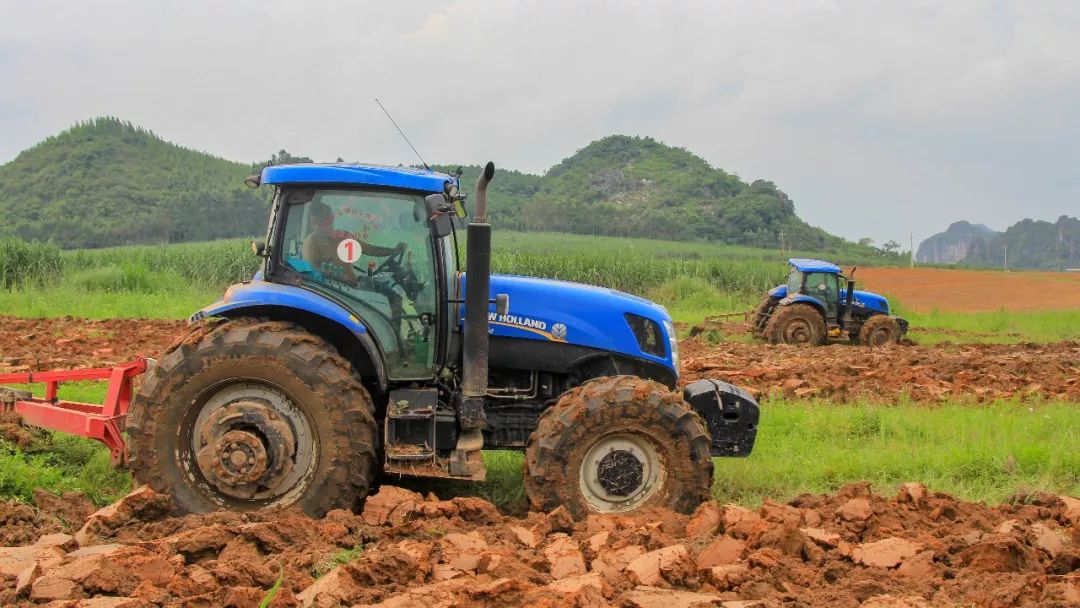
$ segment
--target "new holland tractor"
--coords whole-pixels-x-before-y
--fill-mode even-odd
[[[357,508],[382,474],[483,481],[486,473],[480,450],[524,450],[525,488],[532,507],[545,510],[564,504],[572,513],[629,512],[655,504],[686,512],[709,497],[714,456],[747,456],[755,444],[759,405],[744,391],[721,381],[699,380],[676,390],[679,373],[678,345],[671,318],[663,307],[636,296],[605,288],[546,279],[490,274],[490,226],[486,220],[486,189],[495,167],[489,162],[476,183],[475,215],[467,226],[465,273],[458,266],[456,219],[465,215],[457,178],[427,170],[343,164],[270,166],[247,182],[275,189],[267,236],[252,246],[263,262],[252,280],[231,286],[218,301],[193,314],[189,334],[151,365],[126,417],[127,464],[137,480],[170,495],[180,511],[201,512],[217,509],[249,510],[294,505],[317,517],[334,508]]]
[[[812,259],[792,258],[787,261],[790,268],[787,282],[770,290],[754,310],[751,322],[751,333],[774,344],[820,345],[832,340],[842,340],[869,346],[878,346],[898,342],[908,329],[908,321],[890,314],[888,299],[871,292],[855,290],[854,268],[850,277],[842,275],[839,267],[831,263]]]

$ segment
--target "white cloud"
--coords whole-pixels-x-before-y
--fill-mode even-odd
[[[371,100],[379,96],[430,162],[478,162],[491,158],[508,167],[540,172],[590,141],[614,132],[646,134],[689,149],[746,178],[772,178],[793,197],[804,218],[849,237],[905,240],[909,231],[923,237],[962,217],[1002,227],[1022,217],[1077,213],[1080,76],[1080,9],[1072,2],[993,2],[749,1],[656,2],[482,1],[382,3],[331,0],[315,3],[238,1],[162,4],[123,0],[81,3],[0,1],[0,161],[81,119],[109,113],[139,123],[178,143],[242,161],[259,159],[282,147],[322,159],[345,158],[384,162],[412,162],[411,153]]]

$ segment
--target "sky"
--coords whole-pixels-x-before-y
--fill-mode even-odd
[[[1080,215],[1080,5],[1072,0],[925,1],[823,0],[784,1],[714,0],[700,2],[412,0],[408,2],[241,0],[218,2],[0,0],[0,162],[83,119],[109,114],[141,125],[176,143],[237,161],[255,162],[282,148],[320,160],[344,159],[389,164],[417,162],[373,99],[384,102],[429,163],[485,163],[539,174],[590,142],[611,134],[645,135],[679,146],[744,179],[769,179],[790,195],[804,220],[847,238],[916,243],[962,218],[1000,230],[1025,217],[1054,221],[1060,214]]]

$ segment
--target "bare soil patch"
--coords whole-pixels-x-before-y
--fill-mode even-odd
[[[480,498],[444,500],[385,485],[359,515],[339,510],[318,521],[290,511],[244,514],[223,512],[175,517],[168,513],[168,499],[144,488],[92,515],[75,535],[54,533],[46,515],[29,506],[0,503],[0,512],[22,511],[26,520],[43,519],[36,533],[5,540],[12,546],[0,548],[0,606],[256,606],[280,575],[283,584],[271,606],[459,606],[602,607],[757,606],[1076,606],[1080,598],[1080,499],[1050,495],[1025,496],[995,508],[961,501],[906,483],[896,497],[875,496],[866,483],[847,486],[832,495],[802,495],[785,504],[768,501],[758,511],[706,501],[690,517],[659,510],[636,517],[594,515],[576,521],[562,508],[521,518],[506,517]]]
[[[721,343],[713,346],[698,338],[681,341],[682,383],[701,378],[721,379],[746,388],[758,396],[819,397],[840,401],[867,399],[889,402],[906,397],[917,402],[938,402],[946,399],[982,402],[1003,398],[1080,400],[1080,342],[1069,341],[1047,344],[944,344],[924,346],[900,345],[877,349],[841,344],[811,348],[755,343]],[[27,319],[0,316],[0,374],[5,372],[104,366],[129,361],[137,356],[157,356],[186,333],[186,324],[180,321],[137,320]],[[15,444],[24,438],[15,420],[0,420],[0,433]],[[737,323],[725,323],[723,328],[738,332]]]
[[[779,394],[789,397],[821,397],[839,401],[865,399],[889,402],[904,398],[919,402],[937,402],[945,400],[981,402],[1007,398],[1080,400],[1080,342],[1069,341],[1049,344],[945,344],[929,346],[892,345],[881,349],[839,344],[816,347],[804,347],[750,343],[721,343],[713,346],[692,338],[682,343],[683,371],[681,381],[689,382],[699,378],[716,378],[743,387],[760,396]]]
[[[935,309],[943,311],[974,312],[996,311],[1002,309],[1009,311],[1027,311],[1072,309],[1080,307],[1080,272],[1017,272],[924,268],[880,268],[868,267],[858,269],[855,278],[860,288],[884,294],[896,299],[906,307],[921,312],[930,312]]]
[[[169,345],[183,335],[187,324],[183,321],[128,319],[93,320],[71,317],[28,319],[0,315],[0,373],[107,366],[130,361],[138,356],[153,357],[165,350]]]

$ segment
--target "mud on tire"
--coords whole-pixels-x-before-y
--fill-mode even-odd
[[[713,468],[708,431],[701,418],[675,393],[658,383],[631,376],[615,376],[591,380],[569,391],[542,414],[536,430],[528,439],[525,461],[525,487],[533,509],[549,510],[563,504],[576,518],[598,512],[632,512],[646,507],[659,506],[687,513],[709,498]]]
[[[792,304],[787,306],[780,307],[774,311],[765,330],[766,339],[772,344],[822,345],[826,340],[826,327],[824,319],[819,311],[810,304]]]
[[[752,313],[751,322],[751,332],[753,336],[760,337],[764,336],[767,325],[771,315],[775,310],[777,303],[780,299],[767,295],[761,300]]]
[[[898,322],[890,316],[883,314],[878,314],[867,319],[860,328],[858,342],[863,345],[874,347],[878,347],[898,342],[902,333]]]
[[[127,430],[130,436],[128,465],[135,479],[171,496],[180,512],[202,512],[223,508],[245,510],[295,505],[311,516],[321,516],[333,508],[354,508],[366,496],[376,474],[377,431],[371,398],[348,364],[330,344],[292,323],[245,318],[230,320],[212,320],[197,327],[161,357],[154,368],[148,372],[127,416]],[[283,446],[293,446],[292,455]],[[241,478],[240,484],[226,483]]]

